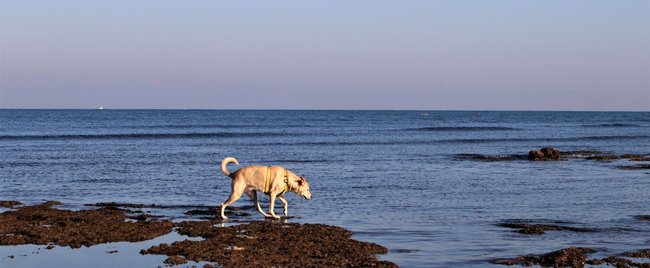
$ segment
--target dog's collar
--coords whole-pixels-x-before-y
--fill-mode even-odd
[[[288,171],[289,170],[285,169],[284,176],[284,182],[285,186],[283,191],[278,195],[280,196],[284,196],[284,195],[289,189],[288,175]]]
[[[267,166],[265,177],[265,189],[264,194],[270,195],[271,173],[271,167]],[[278,195],[283,197],[285,193],[289,191],[288,171],[289,170],[285,169],[284,176],[284,190]]]

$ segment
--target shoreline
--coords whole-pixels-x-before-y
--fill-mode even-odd
[[[108,244],[126,242],[133,244],[155,240],[176,233],[180,239],[144,246],[136,252],[143,256],[152,255],[163,255],[167,258],[158,265],[174,265],[185,264],[189,261],[196,263],[203,263],[205,267],[248,267],[252,265],[266,266],[347,266],[398,267],[395,263],[378,259],[376,255],[388,253],[388,248],[374,243],[358,241],[351,238],[352,232],[340,227],[321,224],[302,224],[273,221],[269,220],[244,222],[230,221],[233,225],[225,226],[226,221],[216,220],[211,207],[203,206],[181,206],[186,209],[201,207],[206,210],[188,210],[185,215],[198,215],[199,219],[176,221],[161,218],[163,217],[123,208],[164,207],[166,206],[134,204],[118,204],[114,203],[87,205],[90,209],[74,211],[53,208],[63,203],[52,201],[35,205],[23,205],[15,201],[3,201],[0,205],[10,208],[0,214],[0,248],[6,246],[28,245],[37,246],[37,250],[31,253],[36,255],[41,249],[50,250],[56,247],[70,248],[73,255],[76,249]],[[227,212],[231,215],[250,216],[250,214],[240,210],[252,209],[235,207]],[[19,256],[11,255],[1,257],[10,260],[20,257],[25,258],[27,253]],[[120,253],[120,248],[105,251],[108,255]]]

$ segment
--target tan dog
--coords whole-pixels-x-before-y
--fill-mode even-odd
[[[293,192],[308,200],[311,199],[311,195],[309,185],[304,177],[300,177],[285,168],[278,166],[259,166],[255,165],[242,168],[232,173],[229,172],[226,167],[228,163],[234,163],[238,165],[238,161],[232,157],[226,157],[221,164],[221,169],[224,174],[232,179],[231,192],[230,196],[225,202],[221,204],[221,218],[228,219],[224,214],[225,208],[240,198],[243,192],[254,200],[257,210],[266,217],[280,218],[274,211],[274,203],[276,197],[280,199],[284,205],[284,214],[288,217],[288,204],[286,200],[283,196],[286,192]],[[269,194],[270,198],[270,207],[269,209],[270,215],[266,213],[261,209],[257,196],[258,191]]]

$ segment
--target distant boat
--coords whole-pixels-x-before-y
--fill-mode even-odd
[[[99,110],[103,110],[104,109],[102,104],[101,106],[100,104]]]

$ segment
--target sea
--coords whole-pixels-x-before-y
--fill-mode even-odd
[[[505,161],[482,161],[468,156],[494,156],[527,155],[530,150],[551,146],[561,151],[581,151],[615,155],[630,154],[650,155],[650,112],[433,111],[261,110],[104,110],[0,110],[0,200],[16,200],[30,205],[56,199],[71,209],[88,209],[85,204],[113,202],[168,205],[220,205],[230,194],[230,179],[221,173],[220,164],[225,157],[234,156],[241,165],[280,165],[308,179],[313,197],[310,201],[289,193],[289,222],[330,224],[344,227],[354,232],[353,238],[387,246],[389,253],[378,257],[405,267],[502,267],[489,263],[490,259],[544,253],[572,246],[597,248],[596,257],[612,256],[625,251],[650,248],[650,221],[637,220],[636,215],[650,215],[650,170],[623,168],[648,163],[623,160],[597,161],[578,156],[556,161],[529,161],[524,158]],[[527,235],[496,225],[505,221],[555,223],[575,227],[597,228],[597,232],[550,231],[542,235]],[[69,250],[48,259],[48,267],[83,267],[87,264],[72,262],[75,250]],[[20,257],[7,259],[8,246],[0,247],[0,267],[20,266]],[[246,196],[232,206],[252,205]],[[250,220],[263,220],[263,216],[252,210]],[[139,265],[162,266],[161,259]],[[261,205],[268,208],[268,198],[264,197]],[[279,201],[275,211],[280,214],[282,210]]]

